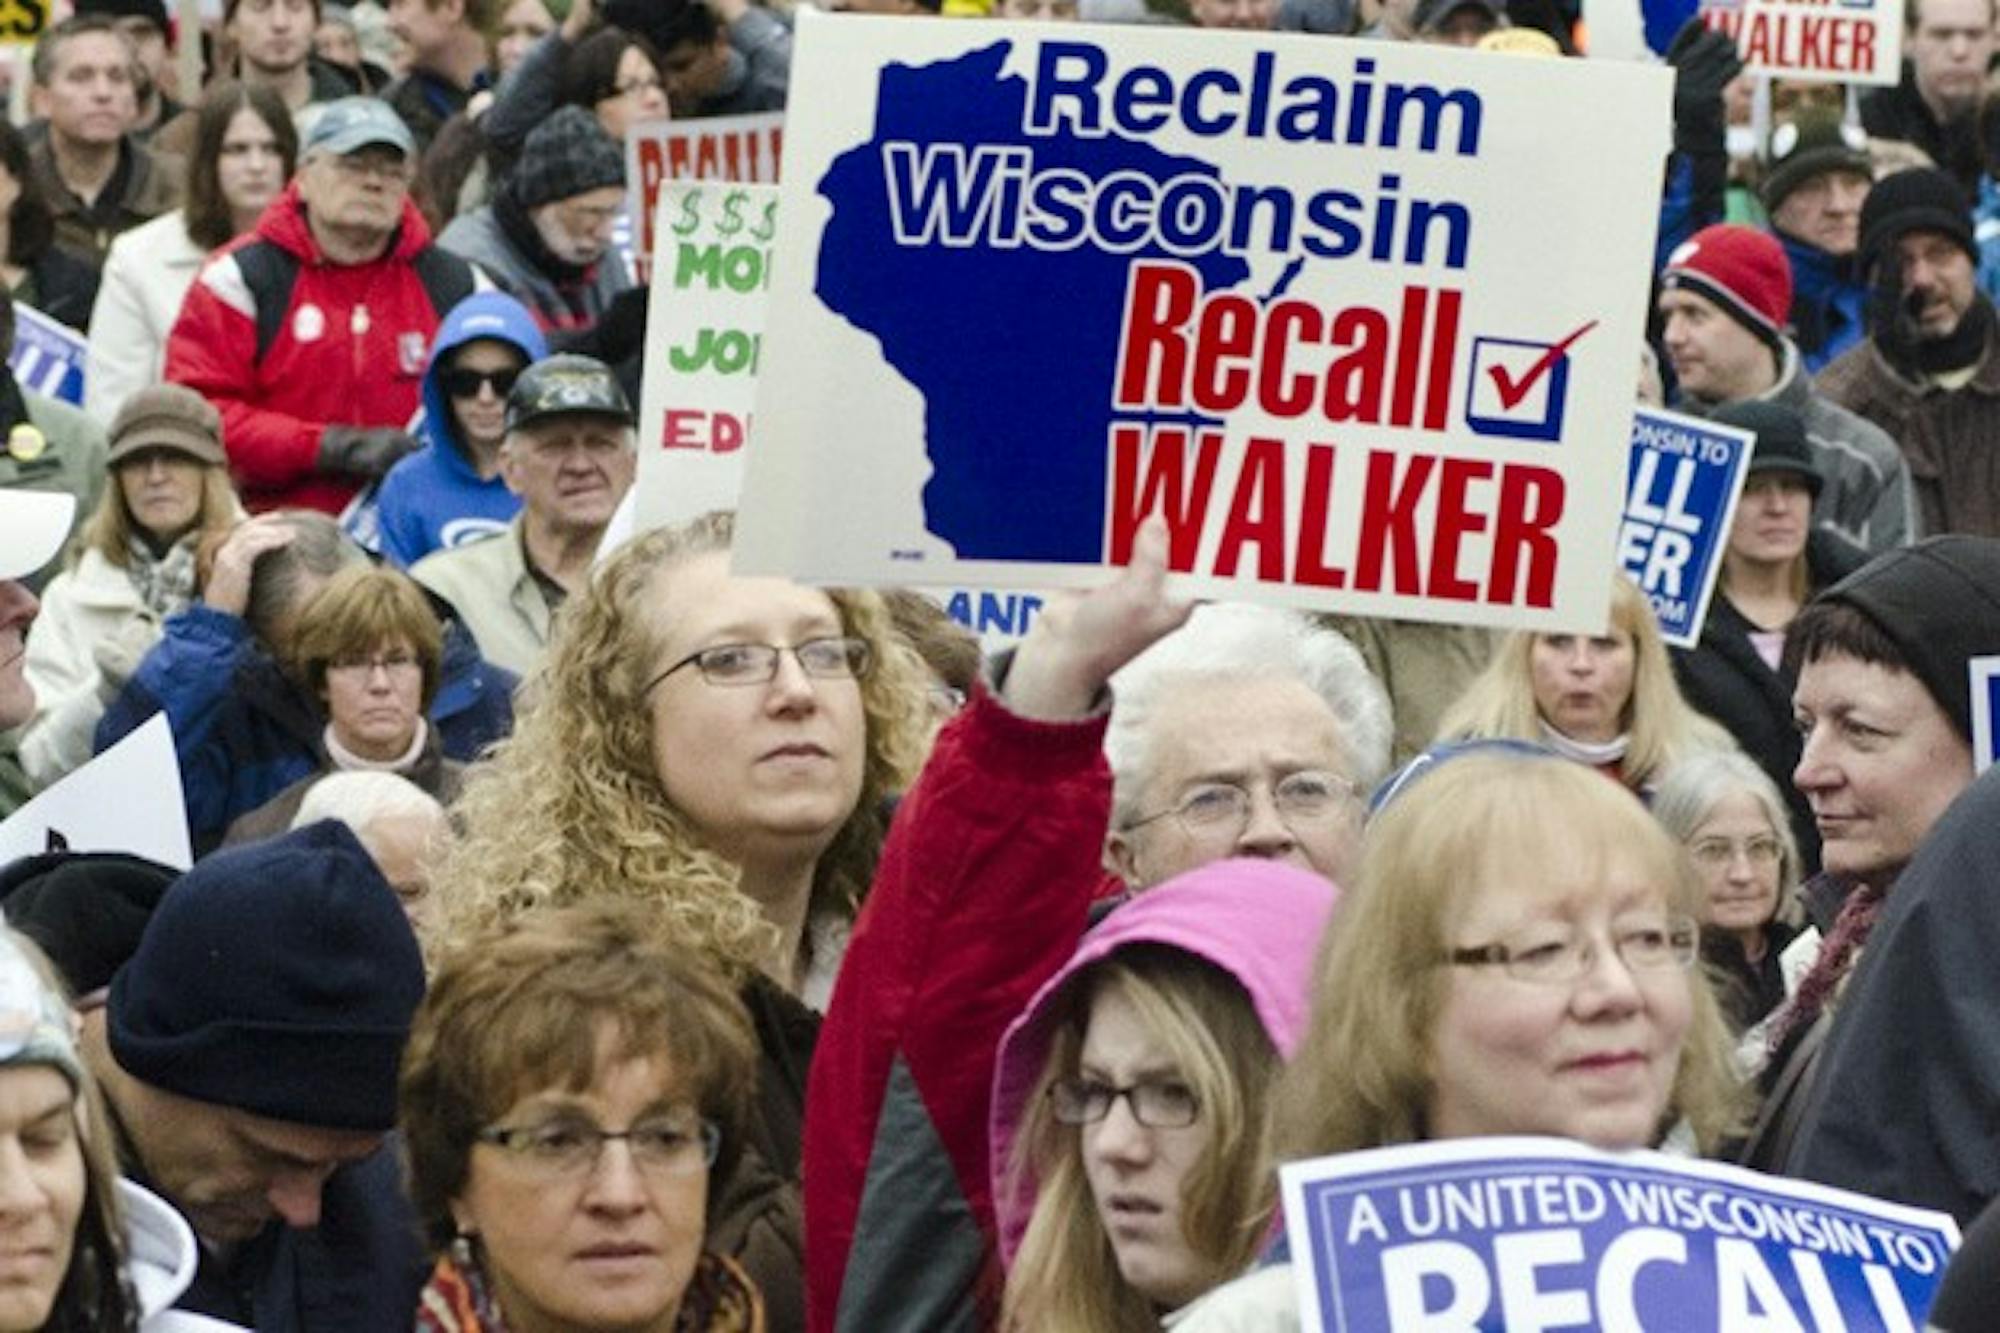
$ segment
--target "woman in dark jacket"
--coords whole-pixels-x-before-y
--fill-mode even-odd
[[[1828,530],[1811,527],[1811,507],[1825,480],[1813,459],[1800,416],[1787,406],[1755,401],[1725,405],[1714,413],[1715,420],[1753,432],[1757,438],[1745,485],[1737,506],[1719,579],[1697,647],[1674,652],[1675,673],[1686,702],[1725,727],[1745,753],[1758,761],[1786,799],[1805,875],[1818,872],[1819,840],[1809,807],[1790,779],[1801,752],[1790,703],[1796,676],[1783,660],[1784,631],[1808,599],[1866,562],[1867,553]]]

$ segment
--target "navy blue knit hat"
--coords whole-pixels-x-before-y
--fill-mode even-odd
[[[397,1069],[425,980],[418,946],[395,894],[351,831],[329,820],[268,840],[218,852],[199,863],[166,891],[133,956],[112,981],[107,1017],[110,1052],[124,1072],[167,1092],[277,1120],[320,1128],[385,1132],[395,1124]]]

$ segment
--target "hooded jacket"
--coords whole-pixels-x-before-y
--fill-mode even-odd
[[[189,1225],[163,1199],[131,1181],[121,1178],[116,1185],[125,1220],[126,1270],[139,1304],[139,1333],[228,1333],[241,1327],[198,1313],[173,1309],[173,1304],[192,1283],[199,1265],[198,1245]]]
[[[404,200],[401,222],[383,255],[365,264],[343,265],[325,259],[312,235],[296,179],[262,215],[252,232],[223,248],[202,268],[168,337],[165,378],[198,391],[220,410],[231,471],[248,509],[305,507],[337,514],[358,491],[362,478],[319,470],[320,438],[329,424],[405,429],[416,411],[430,344],[441,320],[416,265],[432,241],[416,205]],[[298,265],[275,339],[258,355],[258,286],[251,277],[261,265],[245,253],[259,245],[275,247]],[[440,254],[424,262],[462,265],[463,261]],[[468,270],[462,285],[468,291],[477,281]]]
[[[530,364],[547,356],[547,347],[531,313],[517,300],[503,292],[478,292],[453,307],[439,328],[422,385],[423,420],[419,433],[426,447],[398,462],[385,476],[377,498],[383,555],[404,569],[434,550],[453,547],[503,529],[520,509],[520,501],[497,475],[482,481],[458,432],[449,397],[439,383],[439,371],[457,349],[475,340],[488,339],[512,344]]]
[[[1072,985],[1083,972],[1122,949],[1139,944],[1172,946],[1226,971],[1244,988],[1266,1033],[1283,1059],[1290,1060],[1307,1025],[1314,963],[1321,935],[1337,901],[1338,890],[1327,880],[1296,867],[1266,860],[1225,860],[1194,869],[1135,896],[1108,915],[1084,939],[1068,963],[1047,981],[1002,1039],[991,1102],[992,1182],[1003,1259],[1011,1265],[1036,1201],[1032,1188],[1008,1190],[1008,1173],[1023,1112],[1043,1070]]]

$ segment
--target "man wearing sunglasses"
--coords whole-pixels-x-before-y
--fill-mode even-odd
[[[422,389],[423,417],[419,432],[425,447],[398,462],[384,478],[377,501],[382,554],[406,569],[435,550],[459,546],[505,529],[522,505],[500,475],[507,397],[522,371],[548,354],[544,339],[528,309],[502,292],[480,292],[454,306],[440,327]]]
[[[499,476],[521,502],[521,511],[502,533],[455,549],[435,552],[411,568],[412,577],[450,605],[478,642],[483,658],[525,677],[538,667],[547,647],[552,616],[587,577],[606,525],[635,479],[635,416],[612,371],[598,360],[561,353],[536,362],[518,377],[507,397]]]

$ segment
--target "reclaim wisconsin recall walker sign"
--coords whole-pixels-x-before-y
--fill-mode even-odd
[[[800,15],[794,96],[822,111],[789,126],[773,287],[736,555],[739,568],[834,582],[1079,586],[1126,559],[1143,516],[1166,512],[1174,567],[1196,577],[1186,591],[1446,621],[1596,630],[1605,624],[1645,293],[1669,124],[1667,71],[1315,37]]]

